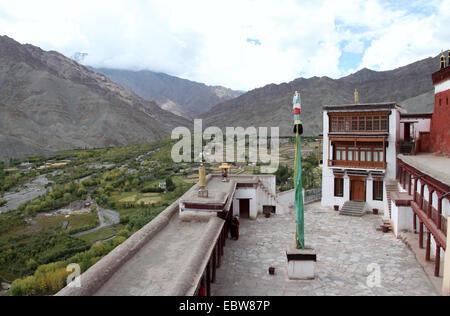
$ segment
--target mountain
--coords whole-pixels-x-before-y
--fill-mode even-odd
[[[6,159],[10,157],[21,157],[33,154],[49,154],[59,150],[90,147],[103,147],[142,143],[156,140],[168,136],[175,126],[191,126],[190,121],[161,109],[156,103],[144,100],[113,82],[105,76],[92,71],[57,52],[51,51],[47,52],[31,45],[23,45],[6,36],[0,36],[0,159]]]
[[[293,116],[292,111],[292,94],[297,90],[302,93],[302,120],[304,124],[305,135],[311,136],[322,133],[322,106],[327,105],[349,104],[354,103],[354,90],[358,89],[361,103],[370,102],[383,102],[394,101],[406,108],[410,113],[427,112],[432,112],[434,104],[434,90],[431,78],[431,74],[439,70],[439,56],[432,58],[428,58],[394,70],[379,72],[367,69],[363,69],[351,75],[336,80],[326,77],[315,77],[308,79],[300,78],[290,82],[277,85],[272,84],[248,92],[236,98],[217,105],[207,112],[202,114],[205,126],[216,126],[220,127],[233,126],[249,127],[247,126],[263,127],[280,126],[280,135],[292,135]]]
[[[90,68],[95,71],[103,74],[107,76],[113,81],[127,89],[132,91],[144,99],[150,101],[154,101],[164,109],[173,113],[184,117],[193,118],[199,114],[207,111],[217,104],[237,97],[243,93],[219,86],[208,86],[204,84],[195,82],[161,73],[154,72],[146,70],[140,71],[120,70],[116,69],[98,68]]]

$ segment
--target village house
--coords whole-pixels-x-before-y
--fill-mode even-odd
[[[354,104],[325,106],[323,113],[323,133],[322,140],[323,148],[322,205],[334,207],[340,210],[343,215],[362,216],[366,211],[374,209],[387,211],[387,204],[386,184],[389,179],[395,179],[396,169],[397,141],[399,137],[399,127],[401,115],[406,112],[403,108],[395,103],[382,103],[360,104],[356,102]]]

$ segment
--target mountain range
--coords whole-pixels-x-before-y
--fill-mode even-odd
[[[101,147],[143,143],[160,139],[168,135],[175,126],[190,126],[191,121],[161,109],[156,103],[145,100],[118,85],[105,76],[90,70],[57,52],[51,51],[47,52],[31,45],[23,45],[6,36],[0,36],[0,159],[6,159],[10,157],[21,157],[33,154],[49,154],[59,150],[90,147]]]
[[[426,112],[433,112],[434,100],[434,89],[431,78],[431,74],[439,70],[439,56],[432,58],[428,58],[394,70],[379,72],[367,69],[363,69],[351,75],[336,80],[326,77],[300,78],[288,83],[278,84],[271,84],[261,88],[253,90],[236,98],[217,105],[209,111],[202,114],[205,126],[216,126],[220,127],[233,126],[247,126],[263,127],[280,126],[280,135],[292,135],[293,114],[292,109],[292,96],[296,90],[300,91],[302,96],[302,120],[306,136],[319,135],[322,131],[322,106],[327,105],[354,104],[354,90],[358,90],[361,103],[396,102],[411,113]]]
[[[279,126],[281,135],[291,135],[293,117],[291,103],[293,92],[297,90],[302,93],[302,113],[305,135],[317,135],[322,132],[322,106],[327,105],[354,103],[354,90],[358,89],[361,102],[383,102],[394,101],[405,107],[410,112],[433,112],[434,90],[430,75],[439,69],[439,57],[428,58],[394,70],[380,72],[364,69],[353,74],[336,80],[326,77],[300,78],[288,83],[272,84],[244,93],[221,87],[213,87],[163,74],[149,71],[136,72],[123,70],[88,68],[57,52],[43,50],[32,45],[23,45],[6,36],[0,36],[0,159],[38,154],[49,154],[66,149],[116,146],[148,142],[169,136],[175,126],[192,127],[192,118],[204,118],[203,126],[235,127],[262,126]]]
[[[113,81],[125,88],[134,92],[145,100],[154,101],[163,109],[171,112],[177,115],[189,118],[194,118],[200,114],[209,110],[214,106],[223,102],[240,96],[243,92],[236,91],[220,86],[208,86],[202,83],[195,82],[161,73],[153,72],[148,70],[136,71],[102,68],[89,68],[108,77]]]

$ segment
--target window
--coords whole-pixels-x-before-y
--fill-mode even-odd
[[[388,122],[387,117],[382,117],[381,122],[381,130],[383,131],[388,130]]]
[[[383,201],[383,181],[381,180],[374,180],[373,183],[373,200]]]
[[[343,131],[344,129],[344,119],[343,117],[339,117],[338,122],[338,130]]]
[[[361,151],[360,154],[360,161],[362,162],[366,161],[365,156],[365,151]]]
[[[330,113],[330,131],[333,132],[381,132],[379,131],[387,132],[389,126],[388,121],[389,112],[360,112],[358,113]]]
[[[345,129],[346,131],[350,131],[351,119],[350,117],[347,117],[345,121]]]
[[[352,131],[357,131],[358,129],[358,117],[352,117]]]
[[[352,142],[333,142],[333,157],[334,165],[338,166],[361,167],[359,166],[368,167],[375,167],[373,168],[385,167],[385,159],[384,150],[381,143],[377,144],[373,143],[361,143],[356,148]]]
[[[331,130],[334,131],[338,130],[337,117],[333,117],[331,122],[332,122]]]
[[[372,131],[372,117],[368,117],[368,118],[366,122],[366,130],[368,131]]]
[[[359,130],[361,131],[365,131],[365,117],[360,117],[359,122]]]
[[[335,194],[333,194],[337,197],[343,197],[343,190],[344,184],[343,186],[344,179],[342,178],[335,178],[334,181],[334,190]]]
[[[380,128],[379,120],[380,120],[379,116],[375,116],[374,118],[373,125],[373,129],[374,131],[378,131]]]

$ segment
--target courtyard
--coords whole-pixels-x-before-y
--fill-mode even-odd
[[[336,296],[347,295],[381,295],[385,296],[396,295],[433,295],[437,294],[411,250],[391,233],[385,234],[375,229],[381,224],[381,215],[366,215],[362,218],[341,216],[330,208],[322,207],[320,202],[305,206],[305,239],[307,247],[312,247],[317,251],[316,279],[308,281],[292,281],[287,278],[285,249],[295,244],[295,214],[277,215],[267,218],[261,216],[254,220],[241,220],[239,241],[227,240],[221,267],[217,271],[217,280],[212,286],[212,294],[216,296],[291,296],[324,295]],[[373,285],[373,276],[379,271],[379,286]],[[268,267],[275,267],[275,275],[269,275]]]

